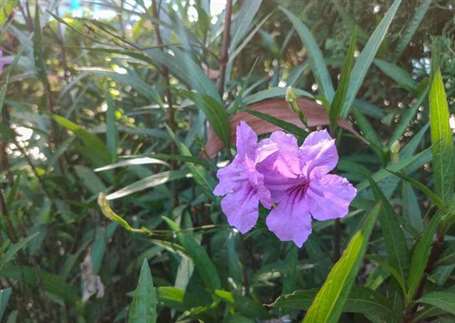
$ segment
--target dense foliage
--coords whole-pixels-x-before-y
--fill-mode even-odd
[[[207,0],[179,1],[105,0],[85,3],[74,12],[77,2],[0,0],[0,290],[0,320],[7,322],[297,322],[454,322],[455,314],[454,176],[455,172],[451,113],[455,108],[455,4],[452,0],[302,1],[248,0],[226,1]],[[335,138],[340,158],[336,171],[355,185],[358,193],[345,219],[313,223],[312,234],[300,249],[290,242],[282,242],[266,228],[264,209],[255,228],[244,235],[228,226],[217,196],[212,193],[217,181],[215,172],[236,154],[232,140],[238,120],[246,120],[261,136],[279,127],[303,141],[309,131],[326,127]],[[222,13],[210,12],[221,2]]]

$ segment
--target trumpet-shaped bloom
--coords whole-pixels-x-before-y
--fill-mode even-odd
[[[236,142],[237,154],[232,162],[227,166],[217,171],[217,175],[219,182],[214,190],[214,194],[218,196],[223,196],[221,203],[221,207],[228,220],[229,224],[236,228],[242,233],[246,233],[257,223],[258,215],[259,201],[267,208],[271,208],[271,198],[270,191],[265,187],[263,174],[259,173],[256,168],[258,160],[258,150],[257,135],[245,122],[241,122],[237,128],[236,135]]]
[[[340,218],[346,216],[350,204],[356,194],[356,190],[345,178],[328,173],[334,169],[338,161],[338,157],[335,142],[325,130],[313,132],[306,138],[302,146],[298,146],[296,138],[291,135],[278,131],[274,132],[269,139],[263,140],[258,149],[258,154],[260,161],[257,166],[260,173],[264,174],[264,181],[266,188],[270,190],[272,199],[276,205],[266,219],[267,226],[281,241],[293,241],[297,246],[301,247],[311,232],[311,226],[312,218],[319,220],[327,220]]]

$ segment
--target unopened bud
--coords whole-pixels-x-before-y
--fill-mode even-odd
[[[306,128],[307,126],[307,121],[305,116],[303,112],[300,108],[298,104],[297,96],[292,87],[288,87],[287,89],[285,98],[290,107],[292,111],[298,115],[301,121],[304,125]]]
[[[392,162],[398,162],[399,160],[399,155],[401,146],[399,142],[400,141],[394,141],[391,146],[390,149],[391,158]]]

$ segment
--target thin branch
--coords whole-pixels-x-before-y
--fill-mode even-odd
[[[224,91],[224,87],[226,72],[227,63],[229,58],[229,53],[228,53],[230,41],[231,18],[232,16],[232,0],[227,0],[226,4],[225,15],[224,26],[223,39],[220,56],[220,77],[218,85],[218,89],[221,96],[223,95]]]

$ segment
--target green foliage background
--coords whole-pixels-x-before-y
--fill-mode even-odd
[[[11,322],[262,322],[297,322],[451,322],[455,321],[454,257],[454,148],[449,118],[455,109],[455,2],[448,0],[361,1],[357,0],[290,1],[234,0],[227,58],[223,60],[224,11],[217,16],[210,12],[210,0],[174,1],[114,0],[85,3],[83,14],[77,17],[65,12],[69,5],[62,1],[4,1],[0,2],[0,48],[15,59],[0,75],[0,321]],[[244,236],[229,228],[213,193],[217,163],[231,159],[234,147],[223,148],[214,159],[206,157],[207,125],[229,146],[231,116],[255,102],[284,97],[288,86],[300,95],[321,102],[330,117],[341,158],[337,171],[356,185],[359,193],[343,221],[314,222],[313,233],[302,249],[280,241],[265,228],[263,213],[256,228]],[[350,120],[363,139],[337,126],[337,117]],[[304,131],[259,113],[254,114],[301,136]],[[111,17],[93,17],[101,8],[114,11]],[[225,67],[223,87],[219,81]]]

